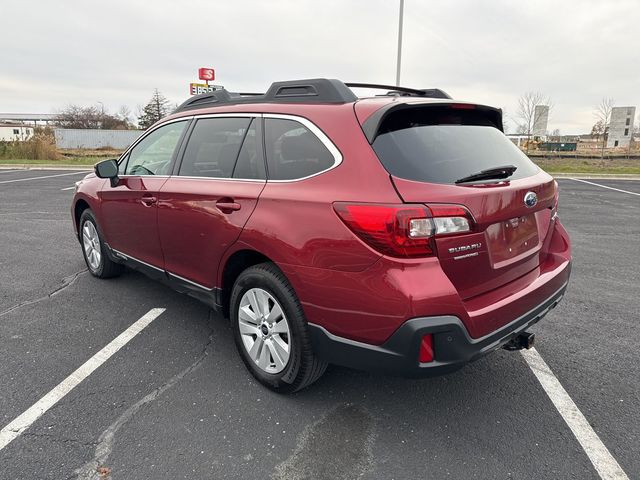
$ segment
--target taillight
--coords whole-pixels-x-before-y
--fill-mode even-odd
[[[398,257],[413,257],[428,256],[433,254],[431,239],[433,235],[433,227],[428,209],[423,205],[396,205],[362,204],[334,203],[334,209],[343,221],[356,235],[373,248],[383,254]]]
[[[440,204],[431,204],[429,207],[432,213],[435,227],[435,236],[466,233],[471,232],[471,226],[473,221],[469,212],[463,207],[458,205]]]
[[[435,253],[434,236],[465,233],[471,231],[472,223],[471,215],[463,207],[454,205],[435,205],[405,204],[399,205],[377,204],[357,204],[337,202],[333,205],[336,212],[349,229],[370,246],[381,253],[389,256],[410,258],[430,256]]]

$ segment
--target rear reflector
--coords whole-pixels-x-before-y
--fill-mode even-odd
[[[431,362],[434,360],[433,343],[433,334],[427,334],[422,337],[420,348],[419,357],[419,362],[422,363]]]

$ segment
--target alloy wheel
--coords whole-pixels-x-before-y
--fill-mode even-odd
[[[260,288],[251,288],[245,292],[240,301],[238,315],[239,328],[243,345],[252,361],[262,370],[267,373],[276,374],[284,370],[288,363],[291,352],[291,336],[288,321],[280,305],[274,297],[266,291]]]
[[[83,226],[82,231],[83,247],[87,261],[92,271],[98,270],[100,266],[102,257],[101,252],[99,236],[94,224],[90,221],[86,221]]]

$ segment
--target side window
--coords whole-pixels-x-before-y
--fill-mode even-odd
[[[168,124],[157,129],[148,135],[130,151],[128,161],[126,161],[125,175],[168,175],[170,168],[172,157],[181,135],[185,128],[187,123],[186,121],[181,121]]]
[[[179,176],[189,176],[223,178],[231,178],[242,143],[249,129],[252,118],[242,118],[220,117],[218,118],[207,118],[198,120],[190,136],[179,171]]]
[[[259,121],[258,119],[253,119],[244,139],[233,173],[233,178],[244,179],[265,179],[266,175],[264,161],[262,153],[262,137],[258,132],[257,126]]]
[[[295,120],[268,118],[265,121],[265,141],[269,178],[276,180],[288,180],[302,178],[318,173],[331,167],[335,160],[333,156],[317,136],[303,125]]]

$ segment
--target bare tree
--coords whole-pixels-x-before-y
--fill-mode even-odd
[[[130,108],[126,105],[121,105],[121,106],[116,115],[116,117],[123,121],[124,122],[128,125],[132,126],[132,113]]]
[[[95,129],[100,128],[102,115],[100,110],[95,106],[89,106],[85,107],[71,104],[72,105],[68,105],[57,113],[55,121],[56,125],[64,128],[79,129]]]
[[[611,118],[612,109],[615,103],[614,99],[610,97],[604,97],[598,105],[594,109],[594,116],[599,124],[601,123],[602,138],[601,153],[601,159],[604,155],[604,150],[608,134],[609,125]]]
[[[601,135],[604,135],[605,131],[604,125],[602,121],[597,121],[593,126],[591,130],[591,136],[596,138],[598,140],[600,139]]]
[[[70,104],[56,114],[55,124],[61,127],[73,129],[124,129],[128,128],[128,123],[115,116],[109,114],[103,107],[89,106],[86,107]]]
[[[551,101],[549,97],[539,92],[527,92],[518,99],[517,118],[519,121],[519,125],[522,131],[520,132],[527,136],[527,153],[529,149],[529,145],[534,125],[535,115],[535,107],[541,105],[547,105],[551,111]]]

